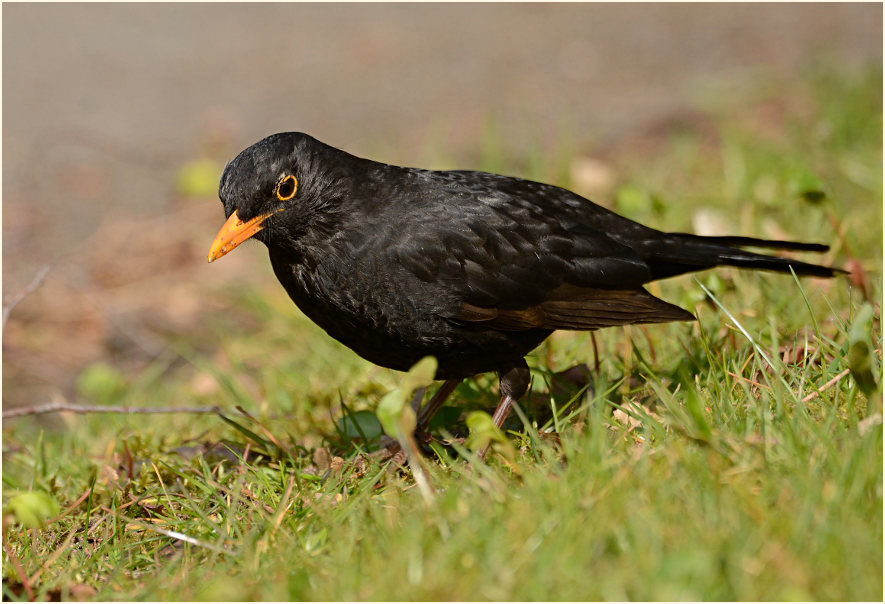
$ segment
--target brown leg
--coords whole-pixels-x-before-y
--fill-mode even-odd
[[[427,425],[461,381],[460,379],[451,379],[445,381],[427,403],[417,414],[416,435],[426,431]],[[372,455],[385,458],[394,456],[400,449],[399,443],[395,439],[383,434],[381,441],[382,448]],[[412,408],[417,410],[423,396],[425,389],[419,389],[413,398],[411,404]]]
[[[426,387],[421,387],[416,390],[410,403],[410,405],[414,412],[417,414],[423,397],[426,391]]]
[[[438,411],[461,381],[461,379],[449,379],[443,383],[434,395],[420,411],[417,420],[417,431],[424,431],[432,418]]]
[[[518,365],[499,371],[499,387],[501,398],[493,416],[494,425],[500,429],[511,411],[513,403],[523,396],[528,389],[530,381],[530,373],[527,365],[523,359]],[[480,459],[484,459],[489,447],[488,445],[478,452]]]
[[[493,415],[493,421],[496,427],[500,429],[507,417],[508,417],[515,399],[510,396],[502,396]]]

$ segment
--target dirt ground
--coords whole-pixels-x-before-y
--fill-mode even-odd
[[[550,139],[567,127],[578,148],[588,153],[632,136],[705,99],[759,78],[787,88],[802,68],[819,59],[850,66],[882,59],[882,5],[876,4],[131,4],[3,4],[3,302],[23,292],[43,265],[50,267],[44,281],[11,311],[3,336],[3,404],[32,404],[71,396],[71,382],[84,365],[100,358],[114,364],[158,355],[168,335],[190,328],[215,308],[207,293],[255,277],[254,256],[234,253],[218,271],[205,268],[205,251],[222,219],[220,205],[208,195],[197,201],[183,199],[175,185],[182,164],[203,156],[222,161],[256,140],[275,131],[300,130],[354,153],[393,163],[441,162],[433,167],[471,167],[485,124],[495,121],[503,146]]]

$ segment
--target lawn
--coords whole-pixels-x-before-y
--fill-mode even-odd
[[[219,407],[224,414],[96,414],[65,416],[62,430],[29,417],[3,420],[3,599],[175,600],[882,600],[882,67],[844,73],[819,65],[800,75],[791,89],[761,81],[727,96],[710,93],[688,116],[608,150],[577,149],[567,136],[526,149],[506,147],[493,124],[478,140],[475,168],[495,170],[585,190],[604,189],[593,199],[643,223],[672,231],[719,230],[750,236],[829,242],[831,252],[807,259],[851,268],[850,276],[825,280],[721,269],[652,284],[651,292],[695,312],[698,322],[609,329],[592,334],[558,332],[531,355],[533,387],[502,435],[488,431],[483,414],[497,402],[495,378],[485,375],[461,383],[435,430],[436,441],[423,462],[401,468],[360,455],[377,446],[379,400],[402,384],[403,374],[373,367],[336,343],[299,313],[273,278],[263,248],[237,250],[253,258],[263,286],[215,292],[230,299],[235,312],[206,317],[209,335],[172,334],[166,352],[137,373],[92,367],[80,377],[81,402],[112,405]],[[561,379],[557,373],[581,363],[590,368],[586,389]],[[427,151],[429,167],[463,167],[436,147]],[[485,463],[473,454],[483,437],[495,442]]]

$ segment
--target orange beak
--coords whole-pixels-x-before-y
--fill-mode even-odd
[[[208,256],[208,262],[212,262],[233,250],[240,244],[254,235],[263,228],[262,223],[275,212],[271,212],[257,216],[245,222],[239,218],[235,210],[221,228],[211,245]]]

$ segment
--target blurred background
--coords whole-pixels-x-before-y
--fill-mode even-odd
[[[658,142],[678,131],[709,132],[703,109],[710,99],[737,98],[761,82],[775,96],[795,89],[813,65],[825,63],[845,72],[882,64],[882,6],[878,4],[650,4],[62,4],[4,4],[3,9],[3,405],[15,406],[76,399],[91,381],[138,374],[180,340],[209,354],[220,345],[218,321],[225,317],[236,330],[253,326],[231,303],[250,290],[282,296],[260,244],[247,245],[212,266],[205,264],[208,246],[224,219],[214,188],[225,160],[273,131],[301,130],[344,150],[385,162],[436,168],[496,168],[508,173],[547,179],[607,204],[622,175],[618,167],[633,153],[654,153]],[[787,103],[761,117],[776,121],[795,107]]]

